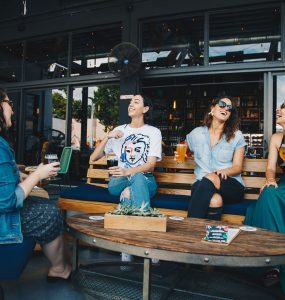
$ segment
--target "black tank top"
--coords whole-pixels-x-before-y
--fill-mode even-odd
[[[280,167],[282,168],[283,172],[285,172],[285,136],[283,135],[282,141],[280,146],[279,149],[278,154],[278,158],[277,162]]]

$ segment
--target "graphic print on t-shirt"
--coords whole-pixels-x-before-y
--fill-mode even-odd
[[[150,143],[150,137],[142,134],[132,134],[127,137],[126,138],[122,145],[121,152],[120,160],[125,163],[125,167],[134,167],[142,165],[146,163],[149,151]]]

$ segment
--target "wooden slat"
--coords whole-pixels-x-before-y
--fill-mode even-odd
[[[244,176],[242,177],[246,187],[259,188],[260,188],[265,184],[266,180],[264,177],[252,177]]]
[[[107,170],[105,169],[91,169],[89,168],[87,172],[87,177],[90,178],[104,179],[108,179],[109,178],[109,174]]]
[[[155,172],[154,174],[157,181],[157,182],[162,183],[171,183],[188,184],[192,184],[195,179],[195,175],[194,174],[176,173],[169,173],[159,172]]]
[[[158,190],[159,193],[166,194],[184,195],[189,195],[190,197],[191,193],[191,190],[189,189],[190,190],[185,189],[181,189],[167,188],[159,187]],[[190,189],[190,184],[189,187]]]
[[[62,210],[69,210],[82,212],[99,213],[105,213],[110,211],[114,209],[119,204],[113,203],[102,202],[96,201],[87,201],[79,200],[64,198],[59,198],[58,202],[59,206]]]

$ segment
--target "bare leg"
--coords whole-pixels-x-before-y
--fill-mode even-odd
[[[64,243],[63,236],[58,236],[58,237],[49,243],[46,244],[42,246],[44,254],[47,257],[51,264],[51,266],[48,273],[48,276],[55,277],[61,277],[65,279],[68,278],[71,272],[71,266],[69,262],[67,261],[68,259],[66,256],[66,251]]]

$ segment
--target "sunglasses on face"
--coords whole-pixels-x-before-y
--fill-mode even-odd
[[[229,112],[230,111],[231,112],[233,108],[233,105],[232,104],[228,104],[222,100],[218,100],[220,101],[217,103],[220,108],[227,108]]]

